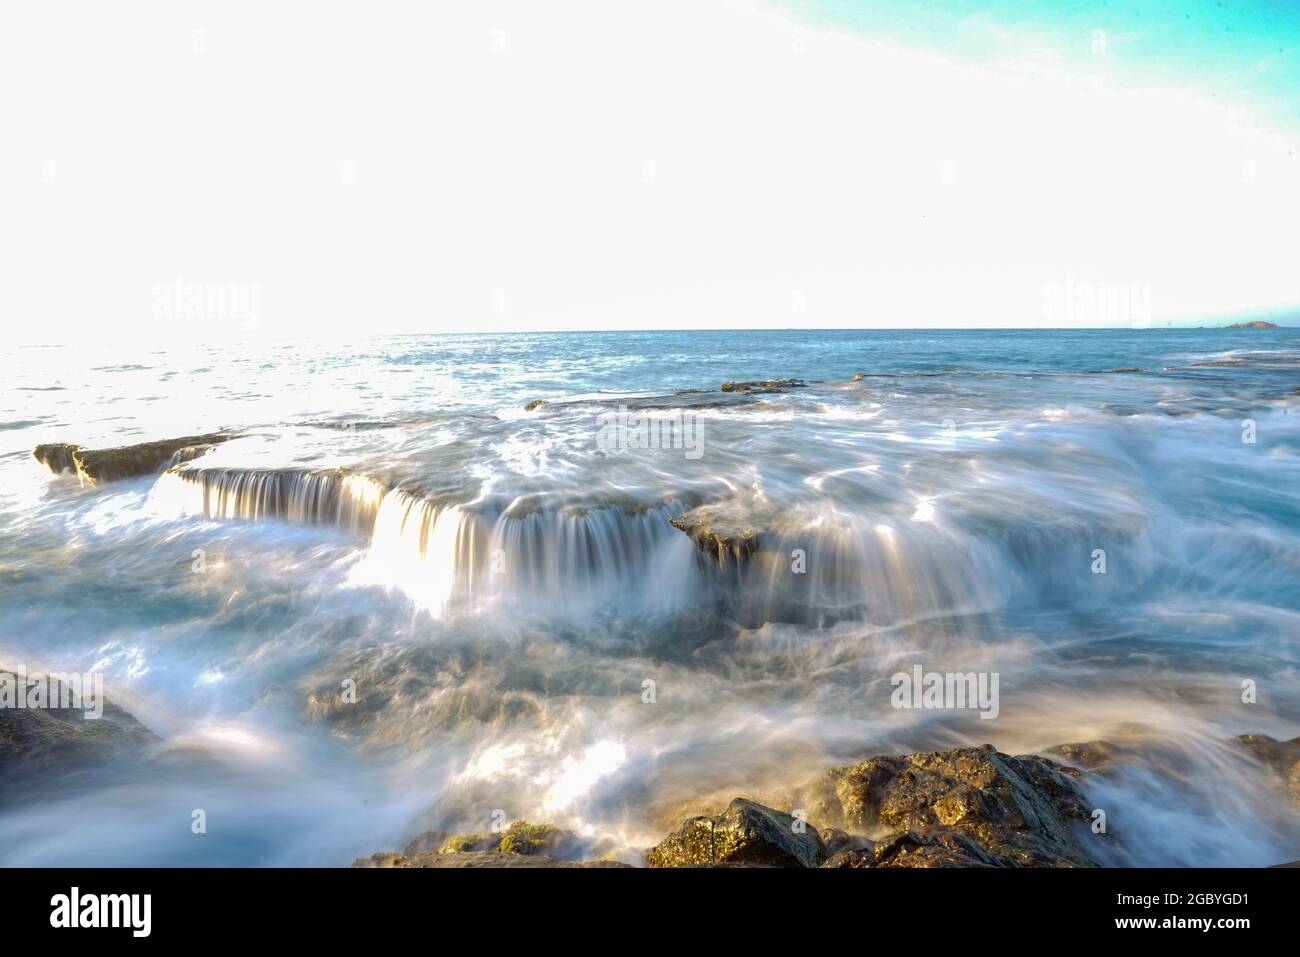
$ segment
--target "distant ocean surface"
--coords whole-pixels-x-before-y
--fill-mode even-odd
[[[632,860],[691,813],[739,794],[774,795],[833,765],[873,756],[987,741],[1014,755],[1097,738],[1122,743],[1132,757],[1094,787],[1132,865],[1258,865],[1300,858],[1299,818],[1228,739],[1249,732],[1290,739],[1300,732],[1300,329],[717,332],[404,336],[333,342],[257,339],[224,345],[4,348],[0,389],[0,664],[105,675],[107,694],[160,737],[145,766],[88,770],[21,799],[0,782],[0,864],[335,865],[404,843],[421,830],[487,831],[495,814],[569,827],[594,849]],[[43,468],[31,455],[38,442],[108,447],[221,430],[235,437],[164,472],[91,487]],[[925,671],[998,673],[1001,702],[991,720],[970,709],[898,709],[890,702],[892,674]],[[648,449],[625,439],[650,420],[685,441]],[[720,391],[723,381],[801,380],[763,391]],[[190,832],[193,809],[206,811],[207,834]]]

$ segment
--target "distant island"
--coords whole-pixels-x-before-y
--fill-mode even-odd
[[[1227,329],[1276,329],[1280,328],[1276,323],[1260,320],[1256,320],[1247,322],[1234,324],[1226,326]]]

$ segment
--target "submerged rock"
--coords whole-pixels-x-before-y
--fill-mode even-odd
[[[816,867],[827,858],[828,852],[815,827],[790,815],[738,797],[719,816],[692,818],[648,853],[647,859],[651,867],[678,867],[704,865],[737,864],[778,867]]]
[[[740,381],[726,381],[721,386],[721,391],[731,393],[776,393],[785,392],[795,388],[801,388],[806,386],[805,381],[789,378],[784,379]]]
[[[850,830],[869,831],[882,828],[913,835],[911,842],[887,856],[902,855],[898,866],[946,866],[971,862],[996,866],[1092,866],[1097,859],[1080,843],[1092,810],[1067,770],[1040,756],[1011,757],[987,746],[896,757],[875,757],[855,766],[833,768],[808,789],[805,798],[811,816],[824,825],[842,825]]]
[[[218,444],[235,437],[229,434],[213,433],[103,449],[87,449],[77,445],[62,443],[37,445],[33,453],[34,457],[56,474],[68,471],[74,472],[84,482],[94,484],[153,473],[171,463],[178,454],[192,458]]]

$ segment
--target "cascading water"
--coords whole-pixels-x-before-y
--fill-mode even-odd
[[[1232,744],[1235,734],[1296,735],[1300,548],[1300,422],[1292,392],[1300,342],[1267,332],[1227,355],[1216,331],[1131,334],[996,334],[754,336],[752,351],[737,355],[734,336],[658,334],[640,351],[600,337],[541,337],[498,375],[465,356],[509,354],[515,340],[395,340],[368,347],[365,391],[339,392],[337,410],[296,384],[359,360],[321,348],[307,365],[293,365],[265,407],[229,401],[208,422],[163,419],[155,372],[84,371],[89,393],[124,392],[145,409],[124,436],[16,430],[0,489],[6,536],[0,556],[0,658],[104,671],[108,693],[158,735],[166,760],[0,811],[0,845],[21,848],[13,863],[337,863],[403,842],[421,828],[482,832],[494,812],[565,826],[631,860],[690,813],[740,794],[774,794],[831,765],[868,756],[988,741],[1011,753],[1100,738],[1125,742],[1130,762],[1097,787],[1136,864],[1267,864],[1298,857],[1296,812]],[[50,440],[104,447],[228,426],[240,436],[150,476],[87,488],[35,468],[30,448]],[[971,712],[898,710],[891,705],[890,676],[915,667],[1000,673],[1002,701],[996,721]],[[624,406],[694,416],[702,452],[601,444],[600,417]],[[201,789],[232,837],[200,846],[159,824]],[[755,396],[718,393],[724,378],[805,377],[807,388]],[[213,355],[213,395],[242,395],[242,365]],[[1242,703],[1244,680],[1260,688],[1255,704]],[[44,387],[24,369],[15,386]]]

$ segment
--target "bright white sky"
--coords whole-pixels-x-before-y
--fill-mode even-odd
[[[281,335],[548,329],[1125,325],[1124,317],[1085,314],[1054,322],[1045,312],[1045,290],[1117,284],[1148,290],[1152,322],[1200,320],[1300,304],[1300,170],[1293,131],[1253,128],[1254,118],[1185,90],[1117,85],[1079,62],[973,64],[799,21],[797,14],[741,0],[557,3],[151,3],[125,8],[99,3],[5,5],[0,17],[0,302],[7,340],[33,342]],[[168,317],[159,293],[179,284],[241,284],[257,316]]]

